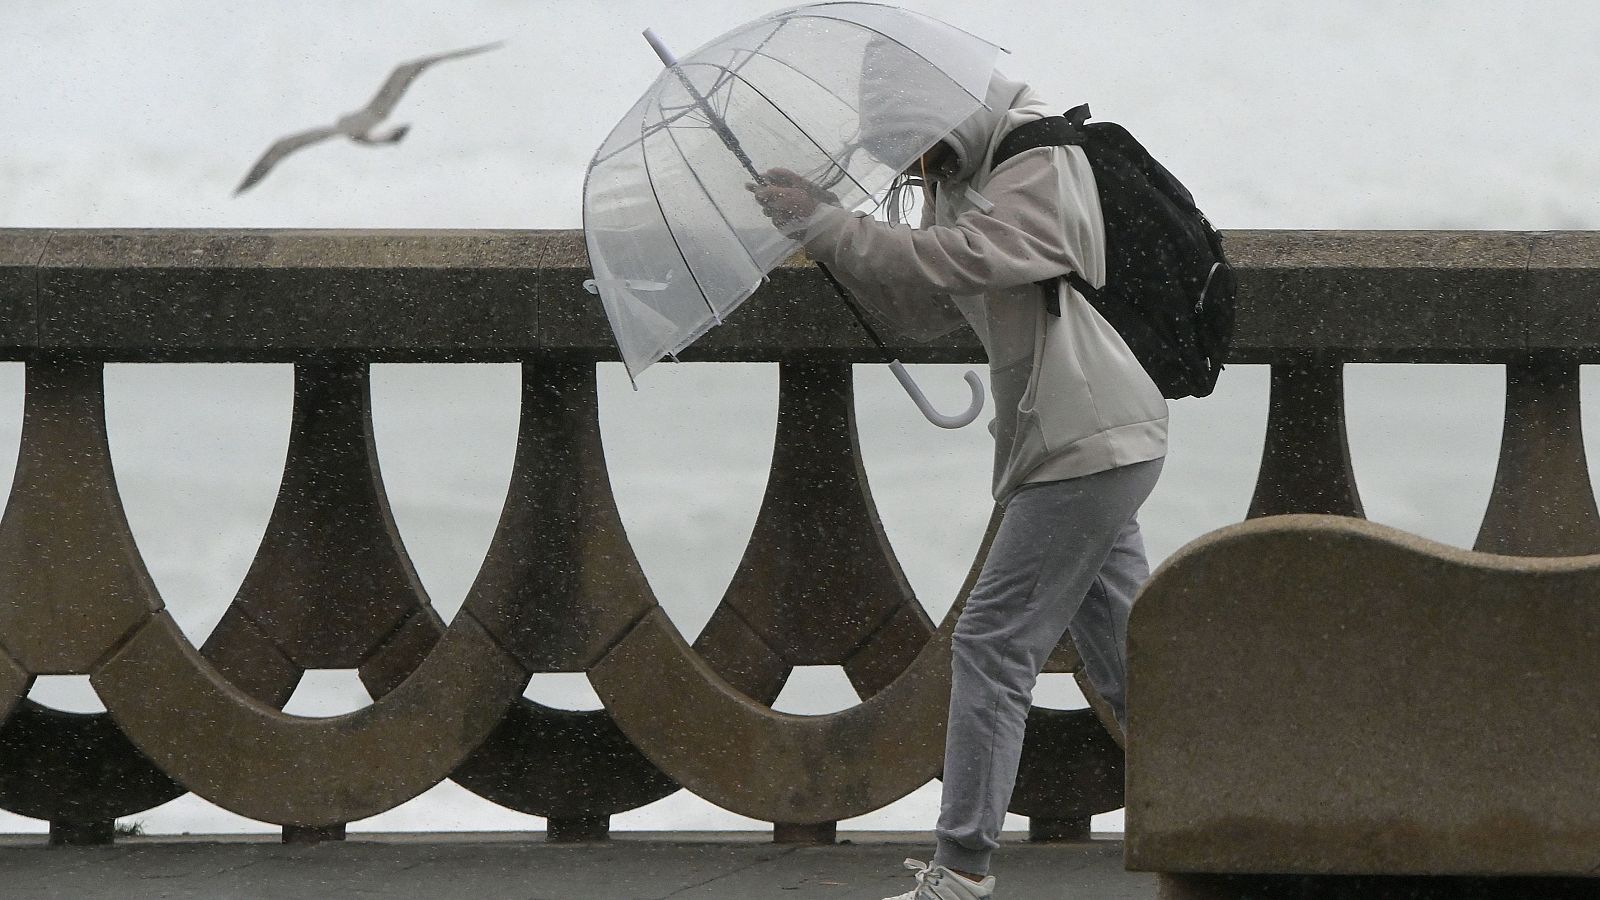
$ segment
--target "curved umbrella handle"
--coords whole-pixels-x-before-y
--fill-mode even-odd
[[[952,416],[938,412],[899,361],[895,360],[888,364],[896,378],[927,419],[933,424],[943,428],[954,429],[966,426],[977,418],[984,406],[984,393],[983,384],[979,376],[969,369],[963,376],[971,389],[972,396],[969,408],[962,413]]]

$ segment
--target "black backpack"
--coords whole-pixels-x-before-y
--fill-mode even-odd
[[[1058,117],[1045,118],[1019,126],[1004,138],[994,154],[993,167],[1026,150],[1047,146],[1076,145],[1083,149],[1095,174],[1105,223],[1107,247],[1107,282],[1097,290],[1077,273],[1068,273],[1067,280],[1117,330],[1166,398],[1210,395],[1227,355],[1234,319],[1235,275],[1224,254],[1220,236],[1194,204],[1191,194],[1122,127],[1105,121],[1085,125],[1091,111],[1083,104]],[[1055,280],[1041,282],[1051,313],[1060,316]]]

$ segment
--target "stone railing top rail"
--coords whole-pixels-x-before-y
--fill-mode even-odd
[[[588,272],[581,232],[543,230],[101,230],[0,229],[0,359],[56,354],[111,360],[289,360],[328,357],[404,360],[497,361],[551,354],[616,358],[599,302],[580,287]],[[1226,238],[1242,282],[1234,361],[1264,363],[1304,359],[1406,362],[1505,362],[1533,355],[1600,362],[1600,232],[1230,231]],[[798,257],[779,269],[751,301],[684,355],[687,360],[765,361],[795,359],[872,361],[878,353],[814,268]],[[982,358],[976,339],[964,330],[938,342],[893,348],[907,362],[972,362]]]

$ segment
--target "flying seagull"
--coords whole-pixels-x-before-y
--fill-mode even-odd
[[[368,145],[398,143],[410,129],[409,125],[398,126],[383,134],[374,134],[373,130],[388,117],[412,82],[427,68],[437,62],[486,52],[505,44],[502,41],[424,57],[402,64],[395,68],[376,95],[364,108],[340,117],[334,125],[315,128],[284,137],[273,144],[254,165],[233,194],[238,195],[260,182],[278,162],[292,152],[331,137],[342,135],[357,143]]]

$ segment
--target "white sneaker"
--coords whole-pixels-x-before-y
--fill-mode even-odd
[[[904,862],[906,868],[916,871],[917,886],[912,891],[884,900],[987,900],[994,896],[995,876],[989,875],[980,882],[973,882],[942,865],[936,866],[907,858]]]

